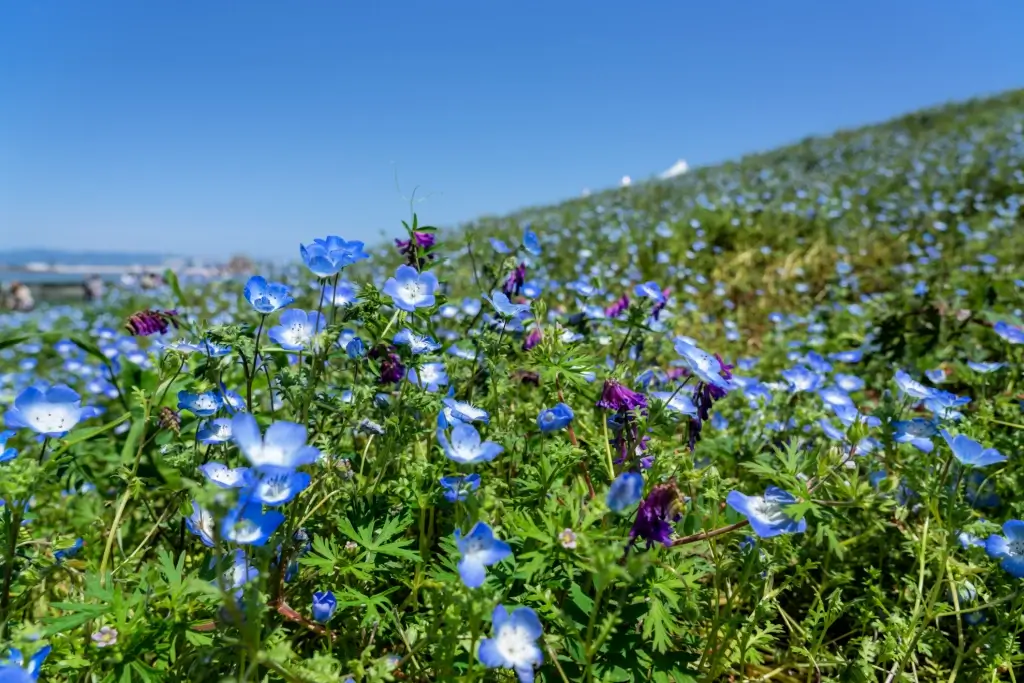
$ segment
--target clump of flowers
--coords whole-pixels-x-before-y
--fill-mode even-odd
[[[177,310],[169,310],[149,309],[136,312],[129,317],[125,325],[130,334],[134,336],[147,336],[167,333],[172,326],[177,330],[180,326]]]

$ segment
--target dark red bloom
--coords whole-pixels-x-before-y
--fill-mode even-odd
[[[680,504],[682,499],[675,482],[656,485],[644,500],[640,502],[636,518],[629,535],[634,542],[639,538],[646,540],[648,548],[657,541],[669,548],[672,544],[674,529],[674,524],[681,519]]]
[[[631,390],[615,380],[606,380],[603,387],[601,397],[596,406],[615,411],[629,411],[639,408],[647,408],[646,397],[642,394]]]
[[[176,310],[162,310],[154,309],[140,311],[133,314],[128,318],[125,327],[133,336],[147,336],[158,333],[165,334],[172,325],[176,329],[180,326],[177,318],[178,314]]]
[[[615,318],[622,314],[628,307],[630,302],[629,298],[627,294],[623,294],[622,297],[610,306],[605,309],[606,316],[610,318]]]
[[[519,294],[525,282],[526,267],[524,263],[520,263],[509,275],[502,288],[503,293],[510,298]]]

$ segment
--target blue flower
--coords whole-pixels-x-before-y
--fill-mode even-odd
[[[205,422],[200,426],[197,433],[197,437],[201,443],[209,445],[227,442],[231,439],[231,418],[217,418]]]
[[[301,425],[288,422],[274,422],[267,430],[265,436],[261,435],[256,419],[251,414],[242,413],[232,418],[232,438],[255,469],[271,474],[276,474],[283,470],[293,470],[301,466],[314,463],[320,455],[319,450],[306,444],[306,429]]]
[[[203,508],[193,499],[192,504],[193,511],[190,517],[185,519],[186,526],[191,533],[199,537],[201,541],[206,547],[214,547],[214,534],[216,521],[211,512]]]
[[[36,652],[26,664],[20,650],[12,647],[8,659],[0,663],[0,683],[19,683],[37,681],[39,676],[42,665],[53,647],[47,645]]]
[[[328,623],[335,613],[337,606],[337,601],[334,595],[330,590],[325,592],[314,592],[312,602],[312,614],[314,621],[323,624]]]
[[[520,317],[524,314],[530,312],[530,304],[514,304],[509,299],[502,291],[494,290],[488,300],[499,314],[506,318]]]
[[[221,534],[224,539],[242,545],[251,545],[260,546],[265,545],[268,539],[284,521],[284,515],[276,511],[263,512],[261,505],[252,503],[237,507],[226,514],[222,523]]]
[[[444,364],[440,362],[434,362],[425,364],[418,369],[410,368],[407,372],[407,377],[412,384],[429,392],[437,392],[441,386],[448,386],[449,380]]]
[[[280,324],[271,328],[268,332],[268,337],[285,350],[296,351],[307,349],[312,345],[315,335],[322,331],[327,323],[324,317],[317,311],[306,312],[298,309],[291,309],[281,314]]]
[[[1014,519],[1006,522],[1002,527],[1004,536],[991,535],[984,544],[987,554],[991,557],[1002,560],[1001,567],[1016,578],[1024,578],[1024,521]]]
[[[471,424],[459,423],[452,428],[451,441],[446,437],[443,429],[437,429],[437,438],[443,449],[446,457],[461,464],[473,464],[492,460],[503,451],[503,447],[495,442],[487,441],[481,442],[480,434]]]
[[[937,368],[926,370],[924,374],[932,383],[940,383],[944,381],[946,377],[946,371],[940,367]]]
[[[859,376],[841,373],[836,373],[834,378],[838,387],[844,391],[851,393],[863,389],[866,383]]]
[[[795,521],[786,514],[784,506],[796,503],[797,499],[791,494],[775,486],[769,486],[763,496],[747,496],[738,491],[734,490],[729,493],[726,500],[728,505],[747,518],[754,532],[761,538],[767,538],[789,533],[801,533],[805,531],[807,524],[805,519]]]
[[[433,273],[427,272],[421,273],[414,268],[407,265],[398,266],[394,277],[389,278],[385,283],[382,291],[391,298],[395,307],[407,312],[412,312],[416,309],[433,306],[436,302],[434,293],[438,286],[438,279]]]
[[[909,374],[902,370],[898,370],[894,376],[894,380],[898,386],[902,393],[917,399],[926,399],[932,396],[935,390],[924,385],[918,381],[913,379]]]
[[[824,383],[824,377],[821,375],[812,371],[804,366],[796,366],[781,373],[783,378],[787,381],[792,392],[797,393],[807,391],[815,391]]]
[[[441,413],[447,421],[446,427],[451,426],[455,421],[459,421],[467,423],[478,422],[485,424],[489,424],[489,413],[485,410],[474,406],[466,402],[457,400],[448,395],[442,402],[446,409]]]
[[[571,408],[564,403],[558,403],[552,408],[541,411],[537,418],[537,423],[542,432],[548,432],[562,429],[569,425],[574,419],[574,414]]]
[[[428,336],[418,335],[408,328],[404,328],[394,336],[393,342],[398,345],[408,345],[411,353],[415,355],[435,351],[441,348],[441,345],[437,343],[434,339]]]
[[[834,360],[846,363],[859,363],[863,356],[863,351],[858,349],[856,350],[851,350],[833,353],[830,357]]]
[[[504,241],[493,237],[489,238],[491,246],[496,253],[505,254],[510,252],[509,248]]]
[[[935,416],[941,419],[947,419],[957,421],[963,418],[963,414],[956,409],[971,402],[971,397],[961,397],[949,392],[935,389],[923,402],[925,407],[933,412]]]
[[[261,276],[253,276],[247,282],[244,288],[244,296],[256,311],[262,314],[269,314],[292,303],[294,299],[290,296],[287,286],[282,283],[270,283]]]
[[[521,683],[532,683],[534,679],[534,669],[543,663],[543,654],[536,641],[541,638],[543,631],[540,620],[532,609],[525,607],[516,608],[510,615],[504,605],[499,604],[495,609],[492,616],[492,637],[481,640],[477,655],[480,662],[489,668],[514,668]]]
[[[984,374],[994,372],[1004,367],[1007,364],[1000,362],[982,362],[968,361],[967,363],[968,367],[976,372]]]
[[[841,405],[846,405],[853,406],[854,404],[852,399],[847,392],[836,386],[831,386],[820,389],[818,392],[819,397],[828,405],[832,406]]]
[[[919,450],[926,453],[931,453],[934,447],[931,438],[938,432],[934,421],[923,418],[914,418],[908,421],[898,421],[893,423],[894,431],[894,440],[898,443],[909,443]]]
[[[16,432],[9,430],[0,431],[0,462],[6,462],[13,459],[17,456],[18,452],[14,447],[7,447],[6,443]]]
[[[310,475],[304,472],[294,471],[282,471],[269,474],[265,474],[251,483],[251,500],[269,506],[276,506],[283,505],[289,502],[297,495],[309,486],[311,479]]]
[[[471,492],[477,490],[480,485],[481,479],[480,474],[475,473],[468,475],[454,475],[441,477],[439,481],[444,491],[444,497],[450,503],[465,501]]]
[[[65,560],[73,557],[78,554],[78,553],[84,545],[84,542],[82,538],[77,538],[71,546],[54,551],[54,555],[55,561],[59,564]]]
[[[349,358],[355,360],[363,357],[367,351],[365,344],[360,338],[356,337],[349,341],[345,348],[347,354]]]
[[[941,433],[949,446],[954,457],[963,465],[971,467],[983,467],[994,464],[1004,462],[1008,459],[994,448],[983,448],[981,444],[962,434],[953,437],[947,430],[943,429]]]
[[[1002,321],[994,324],[993,329],[1002,339],[1011,344],[1024,344],[1024,329],[1014,326]]]
[[[695,417],[697,417],[698,413],[697,409],[689,395],[680,391],[671,392],[665,391],[652,392],[651,396],[665,403],[666,408],[674,412]]]
[[[213,391],[194,393],[183,390],[178,392],[178,406],[179,410],[188,410],[199,417],[209,417],[214,415],[223,405],[223,401],[220,395]]]
[[[347,281],[343,280],[338,282],[336,286],[324,285],[321,289],[321,296],[329,303],[334,306],[344,306],[353,303],[357,300],[357,293],[353,284]]]
[[[538,237],[534,231],[527,227],[524,231],[522,243],[525,250],[533,256],[541,256],[541,248]]]
[[[609,509],[616,513],[620,513],[628,507],[638,502],[642,497],[644,482],[641,474],[634,472],[624,472],[613,481],[607,493],[606,501]]]
[[[228,489],[243,488],[249,485],[254,479],[251,471],[248,467],[230,468],[220,462],[208,462],[198,468],[206,479],[222,489]]]
[[[650,281],[636,285],[633,292],[639,297],[643,298],[647,298],[656,303],[665,303],[665,297],[660,285],[654,281]]]
[[[485,522],[477,522],[466,536],[462,538],[460,530],[455,529],[455,541],[461,557],[457,567],[461,579],[464,585],[469,588],[479,588],[485,580],[485,567],[498,563],[512,554],[510,546],[506,543],[495,538],[492,529]]]
[[[685,365],[701,381],[724,391],[728,391],[732,388],[728,381],[721,375],[722,369],[722,363],[714,356],[691,343],[685,339],[679,338],[674,341],[675,351],[680,354]]]
[[[223,402],[223,406],[229,413],[234,414],[241,412],[245,412],[246,408],[245,401],[238,393],[227,389],[225,385],[221,382],[220,387],[220,391]]]
[[[6,426],[16,429],[28,428],[44,437],[55,438],[63,438],[81,419],[87,419],[79,395],[66,385],[56,385],[51,387],[43,382],[27,388],[18,395],[13,406],[5,414]]]

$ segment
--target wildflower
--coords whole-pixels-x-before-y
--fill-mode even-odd
[[[428,336],[418,335],[408,328],[404,328],[394,336],[393,341],[396,344],[408,346],[410,351],[414,355],[431,352],[438,350],[441,346],[434,339]]]
[[[485,567],[498,563],[512,554],[510,546],[506,543],[496,539],[490,526],[483,522],[477,522],[466,536],[462,537],[460,530],[455,529],[455,541],[461,557],[457,567],[461,579],[464,585],[469,588],[479,588],[485,580]]]
[[[265,545],[268,539],[284,521],[284,515],[276,511],[263,512],[261,504],[255,503],[238,506],[226,514],[223,520],[221,534],[224,539],[242,545],[251,545],[260,546]]]
[[[261,276],[253,276],[247,282],[243,291],[244,297],[256,311],[262,314],[269,314],[292,303],[294,299],[290,296],[287,286],[282,283],[270,283]]]
[[[834,360],[846,363],[859,363],[863,356],[863,351],[858,349],[856,350],[851,350],[833,353],[830,357]]]
[[[782,376],[789,385],[790,391],[797,393],[806,391],[810,392],[815,391],[821,386],[824,381],[824,377],[819,374],[812,371],[804,366],[797,366],[781,372]]]
[[[329,236],[325,239],[317,239],[309,245],[300,245],[300,256],[308,268],[319,278],[326,278],[335,275],[343,268],[370,257],[364,251],[364,243],[357,241],[348,242],[338,236]]]
[[[537,346],[542,341],[542,331],[539,326],[535,326],[530,331],[525,338],[522,347],[524,351],[528,351]]]
[[[18,452],[14,447],[7,447],[7,442],[16,432],[9,430],[0,431],[0,462],[6,462],[13,459],[17,456]]]
[[[232,439],[231,418],[217,418],[212,420],[208,420],[200,426],[197,433],[197,437],[201,443],[209,445],[213,444],[224,443]]]
[[[577,546],[577,534],[570,528],[565,528],[559,535],[559,540],[563,548],[570,549],[575,549]]]
[[[976,372],[985,374],[994,372],[1006,366],[1006,364],[1001,362],[982,362],[968,361],[967,363],[968,367]]]
[[[981,444],[962,434],[953,437],[947,430],[943,429],[941,434],[949,446],[954,457],[963,465],[970,467],[985,467],[989,465],[1005,462],[1007,458],[994,448],[983,448]]]
[[[615,411],[629,411],[648,408],[646,397],[642,394],[631,390],[617,381],[609,379],[604,384],[601,397],[597,403],[597,407]]]
[[[183,390],[178,392],[178,410],[188,410],[199,417],[209,417],[213,415],[222,407],[223,403],[221,396],[217,393],[213,391],[194,393]]]
[[[439,362],[427,363],[421,366],[418,371],[414,367],[408,370],[407,377],[412,384],[429,392],[436,392],[442,386],[448,386],[449,380],[444,364]]]
[[[678,391],[674,392],[663,391],[659,392],[654,392],[650,395],[665,403],[666,408],[674,412],[697,417],[697,409],[692,400],[689,396]]]
[[[834,376],[837,386],[842,390],[848,393],[856,392],[864,388],[865,383],[861,378],[854,375],[840,373],[836,373]]]
[[[898,443],[909,443],[922,452],[929,453],[935,448],[930,438],[938,432],[934,421],[923,418],[914,418],[908,421],[898,421],[894,423],[894,441]]]
[[[915,380],[907,373],[902,370],[895,372],[894,380],[903,393],[914,398],[921,399],[926,399],[930,397],[935,390],[930,388]]]
[[[492,617],[492,637],[482,639],[477,654],[478,660],[488,668],[514,668],[520,683],[531,683],[534,679],[534,668],[543,663],[543,655],[536,641],[542,636],[543,630],[539,619],[532,609],[525,607],[516,608],[510,615],[504,605],[499,604],[494,610]]]
[[[523,248],[529,253],[534,256],[541,256],[541,248],[537,234],[531,229],[528,226],[524,231],[522,242]]]
[[[630,302],[628,295],[624,293],[619,299],[605,309],[604,312],[605,316],[609,318],[617,318],[628,309]]]
[[[503,447],[495,442],[487,441],[481,442],[480,434],[471,424],[459,423],[452,427],[451,440],[447,439],[443,429],[437,429],[437,438],[443,449],[446,457],[461,464],[474,464],[492,460],[503,452]]]
[[[519,317],[530,311],[530,304],[514,304],[510,300],[503,292],[495,290],[488,299],[498,314],[506,318],[512,318]]]
[[[59,564],[65,560],[73,557],[78,554],[78,553],[84,545],[84,542],[82,538],[78,538],[68,547],[54,551],[54,555],[55,561]]]
[[[510,252],[509,248],[505,242],[492,236],[489,240],[493,250],[498,253],[502,254],[506,254]]]
[[[200,466],[199,469],[206,479],[220,488],[225,489],[243,488],[251,483],[253,478],[251,471],[246,467],[242,467],[231,469],[221,463],[215,462],[209,462]]]
[[[322,314],[317,311],[308,312],[296,309],[291,309],[282,313],[280,317],[280,324],[271,328],[268,332],[268,337],[282,348],[291,351],[300,351],[309,348],[313,343],[314,337],[326,327],[326,321]]]
[[[395,244],[401,254],[408,258],[408,265],[420,268],[424,265],[425,259],[417,254],[419,250],[423,250],[426,254],[427,259],[433,259],[435,255],[428,253],[435,245],[435,237],[433,233],[427,232],[413,231],[410,239],[406,240],[395,239]]]
[[[102,648],[117,644],[118,632],[116,629],[109,626],[103,626],[96,632],[92,634],[91,638],[97,647]]]
[[[288,422],[276,422],[270,425],[265,435],[261,435],[256,419],[251,414],[241,413],[232,419],[232,437],[255,470],[274,473],[284,470],[293,470],[301,466],[314,463],[320,455],[319,450],[306,444],[306,429],[301,425]]]
[[[738,491],[734,490],[729,493],[726,500],[728,505],[747,518],[755,534],[763,539],[789,533],[801,533],[805,531],[807,524],[805,519],[795,521],[786,514],[784,506],[796,503],[796,498],[791,494],[775,486],[769,486],[763,496],[747,496]]]
[[[379,360],[379,382],[382,384],[391,384],[399,382],[406,374],[406,369],[400,358],[393,347],[382,345],[377,345],[369,354],[369,358]]]
[[[455,420],[469,423],[476,422],[480,422],[484,424],[489,424],[489,413],[485,410],[474,406],[466,402],[459,401],[449,396],[442,401],[445,407],[443,414],[448,420],[449,423]]]
[[[129,317],[125,325],[130,334],[134,336],[149,336],[157,333],[162,334],[166,333],[172,325],[176,330],[180,327],[177,318],[178,314],[176,310],[163,310],[154,309],[138,311]]]
[[[403,264],[397,268],[394,277],[388,278],[383,288],[383,293],[390,296],[396,308],[408,312],[412,312],[418,308],[429,307],[435,305],[435,297],[434,293],[438,286],[438,279],[433,273],[427,272],[421,273],[414,268]]]
[[[521,263],[515,267],[509,275],[502,287],[502,292],[508,297],[515,295],[519,295],[525,283],[526,268],[525,263]]]
[[[277,506],[286,504],[309,486],[311,479],[310,475],[304,472],[294,471],[283,471],[272,474],[265,474],[257,480],[250,483],[251,501],[270,506]]]
[[[1002,321],[993,324],[993,331],[1008,343],[1013,344],[1024,344],[1024,329],[1014,326]]]
[[[323,624],[328,623],[335,613],[337,606],[337,600],[331,591],[321,592],[318,591],[313,593],[312,606],[312,614],[314,621]]]
[[[727,368],[719,358],[708,353],[682,339],[677,339],[674,346],[689,370],[702,382],[709,385],[722,392],[721,396],[731,389],[728,372],[731,366]]]
[[[42,664],[53,648],[48,644],[36,652],[29,660],[27,665],[24,661],[24,657],[19,649],[11,647],[8,660],[0,662],[0,680],[4,683],[30,683],[38,680]]]
[[[324,284],[321,290],[321,297],[333,306],[345,306],[354,303],[357,299],[357,294],[355,288],[352,283],[345,280],[341,280],[335,285]]]
[[[665,298],[660,285],[652,280],[644,283],[636,285],[634,289],[636,296],[649,299],[657,304],[663,302]]]
[[[986,551],[989,556],[1001,560],[1001,567],[1016,578],[1024,578],[1024,521],[1014,519],[1003,523],[1003,536],[993,535],[989,536],[985,544]]]
[[[85,419],[85,411],[81,406],[79,395],[66,385],[51,386],[41,383],[27,388],[18,395],[12,407],[8,409],[5,415],[6,426],[17,429],[28,428],[40,435],[51,438],[63,438],[80,420]]]
[[[932,411],[936,418],[957,421],[963,418],[963,414],[957,409],[962,406],[971,403],[971,397],[961,397],[949,392],[935,389],[924,401],[924,405],[927,409]]]
[[[475,473],[468,475],[454,475],[441,477],[439,481],[444,491],[444,496],[447,501],[452,503],[465,501],[471,492],[476,490],[480,487],[481,478],[479,474]]]
[[[202,543],[208,547],[214,547],[214,542],[215,520],[211,512],[203,508],[193,499],[192,504],[193,511],[190,517],[185,519],[186,526],[191,533],[199,537]]]
[[[674,482],[654,486],[646,498],[640,502],[636,518],[630,533],[630,539],[642,538],[646,540],[648,549],[654,542],[659,542],[669,548],[672,544],[672,538],[674,531],[673,523],[681,518],[679,507],[680,494]]]
[[[624,472],[613,481],[608,491],[606,501],[609,509],[616,513],[621,512],[641,499],[644,483],[642,475],[634,472]]]
[[[571,408],[567,405],[563,403],[558,403],[552,408],[543,410],[538,416],[537,421],[538,427],[544,432],[548,432],[562,429],[569,425],[574,419],[574,414]]]

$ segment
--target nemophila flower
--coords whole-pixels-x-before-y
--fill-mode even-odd
[[[232,348],[230,345],[224,344],[219,344],[210,340],[203,340],[201,350],[207,355],[212,358],[222,357],[227,355],[231,352]]]
[[[541,248],[538,237],[534,231],[528,228],[527,227],[524,231],[522,242],[524,249],[533,256],[541,256]]]
[[[746,517],[757,536],[767,538],[789,533],[803,533],[807,525],[805,518],[797,521],[786,514],[785,506],[799,502],[793,495],[775,486],[769,486],[763,496],[748,496],[734,489],[728,495],[726,501],[729,506]]]
[[[853,401],[847,392],[836,386],[829,386],[818,390],[819,397],[828,405],[854,405]]]
[[[490,461],[503,452],[503,446],[491,441],[482,441],[479,432],[469,423],[458,423],[453,426],[450,441],[443,429],[437,429],[437,438],[443,449],[446,457],[461,464],[473,464]]]
[[[993,331],[1008,343],[1013,344],[1024,344],[1024,329],[1014,326],[1002,321],[993,324]]]
[[[697,409],[689,395],[681,393],[680,391],[673,392],[663,391],[652,392],[651,396],[665,403],[666,408],[674,412],[695,417],[697,416]]]
[[[346,355],[351,359],[356,360],[366,355],[366,347],[364,343],[360,338],[356,337],[349,341],[345,347]]]
[[[837,373],[833,376],[837,386],[845,392],[850,393],[863,389],[866,383],[861,378],[854,375],[841,373]]]
[[[200,465],[199,469],[206,479],[220,488],[225,489],[243,488],[251,483],[253,479],[252,471],[248,467],[230,468],[220,462],[210,462]]]
[[[252,565],[245,550],[238,548],[231,557],[231,561],[222,575],[221,580],[227,589],[233,590],[241,587],[256,579],[259,575],[259,570]],[[211,568],[213,565],[213,560],[211,560]]]
[[[674,533],[674,523],[681,519],[679,491],[674,483],[655,485],[646,498],[640,502],[636,518],[630,532],[630,539],[642,538],[647,541],[648,549],[656,542],[661,543],[667,547],[672,546],[672,537]]]
[[[217,392],[211,391],[195,393],[183,390],[178,392],[178,410],[188,410],[199,417],[208,417],[212,416],[222,407],[223,403],[221,396]]]
[[[824,383],[824,377],[804,366],[796,366],[782,372],[781,374],[788,384],[791,391],[795,393],[816,391]]]
[[[644,483],[642,475],[635,472],[624,472],[613,481],[607,493],[606,502],[610,510],[616,513],[620,513],[624,510],[640,500],[642,496]]]
[[[481,479],[480,474],[474,473],[467,475],[453,475],[441,477],[439,481],[444,491],[444,496],[447,501],[452,503],[465,501],[469,496],[470,493],[478,489],[480,485]]]
[[[172,325],[175,329],[179,329],[178,313],[174,310],[154,310],[143,310],[132,314],[126,321],[125,327],[132,336],[149,336],[155,334],[165,334]]]
[[[924,401],[924,405],[927,409],[932,411],[937,418],[957,421],[963,418],[963,414],[957,409],[970,403],[971,397],[961,397],[946,391],[938,390],[933,390],[932,394],[927,397]]]
[[[290,296],[288,287],[282,283],[271,283],[261,276],[253,276],[247,282],[243,291],[244,296],[254,309],[261,314],[270,314],[292,303],[294,299]]]
[[[926,370],[924,374],[932,383],[940,383],[946,380],[946,371],[941,367],[930,369],[931,370]]]
[[[337,600],[332,591],[318,592],[313,593],[311,611],[314,621],[323,624],[328,623],[335,613],[337,606]]]
[[[637,297],[649,299],[655,303],[662,303],[666,299],[659,284],[653,281],[649,281],[644,283],[639,284],[634,287],[634,292]]]
[[[296,309],[291,309],[281,313],[280,324],[271,328],[268,332],[268,337],[283,349],[293,351],[300,351],[312,347],[315,335],[321,332],[326,325],[326,319],[317,311],[308,312]]]
[[[0,462],[6,462],[12,460],[17,456],[18,452],[14,447],[7,447],[7,442],[16,432],[9,430],[0,431]]]
[[[570,528],[565,528],[559,535],[559,540],[562,547],[571,550],[577,548],[577,534]]]
[[[77,555],[84,545],[84,540],[81,538],[77,538],[71,546],[53,551],[55,560],[59,564],[68,559],[72,558]]]
[[[893,423],[894,433],[893,440],[898,443],[909,443],[922,452],[929,453],[935,448],[931,439],[937,432],[937,427],[934,421],[923,418],[914,418],[906,421],[898,421]]]
[[[542,410],[537,418],[537,423],[542,432],[548,432],[562,429],[569,425],[574,419],[574,414],[571,408],[567,405],[563,403],[558,403],[553,408]]]
[[[455,529],[455,537],[457,548],[461,555],[457,568],[461,579],[464,585],[469,588],[479,588],[485,581],[485,567],[495,564],[512,555],[510,545],[496,538],[490,526],[483,522],[477,522],[466,536],[462,537],[459,529]]]
[[[402,265],[397,268],[394,277],[388,278],[382,290],[386,294],[391,298],[395,307],[407,312],[412,312],[419,308],[429,307],[435,304],[435,292],[438,286],[437,276],[430,272],[420,272],[408,265]]]
[[[996,559],[1000,559],[1002,568],[1016,578],[1024,578],[1024,521],[1013,519],[1004,523],[1003,528],[1004,536],[990,535],[986,541],[985,548],[988,555]]]
[[[429,392],[437,392],[441,386],[448,386],[449,380],[444,364],[439,362],[424,363],[419,369],[411,368],[408,370],[407,377],[412,384]]]
[[[254,468],[259,471],[274,474],[284,470],[291,470],[314,463],[320,455],[319,449],[307,445],[306,429],[301,425],[288,422],[276,422],[270,425],[265,435],[261,435],[256,419],[251,414],[243,413],[234,417],[232,421],[232,438]]]
[[[596,403],[597,407],[615,411],[630,411],[638,409],[646,409],[648,406],[646,398],[643,394],[634,391],[615,380],[610,379],[605,381],[599,401]]]
[[[119,633],[115,628],[108,626],[103,626],[91,635],[91,639],[97,647],[102,648],[111,646],[117,643]]]
[[[986,539],[981,538],[965,531],[960,531],[957,535],[958,542],[965,550],[971,547],[979,547],[984,548],[986,544]]]
[[[935,390],[924,385],[918,381],[913,379],[909,374],[902,370],[895,372],[894,380],[902,392],[911,397],[918,399],[925,399],[931,396]]]
[[[502,254],[506,254],[510,252],[509,248],[505,242],[492,236],[489,240],[493,250],[497,253]]]
[[[441,400],[446,409],[442,412],[448,423],[444,426],[450,426],[455,421],[459,421],[467,423],[479,422],[485,424],[489,424],[489,414],[486,410],[474,406],[467,402],[457,400],[450,396]]]
[[[686,368],[702,382],[725,392],[730,390],[731,386],[727,380],[722,374],[724,369],[722,361],[718,358],[683,339],[676,339],[674,346],[675,350],[679,353]]]
[[[6,427],[17,429],[28,428],[44,437],[55,438],[63,438],[81,419],[86,419],[79,395],[66,385],[56,385],[52,386],[42,383],[24,389],[16,398],[13,407],[9,408],[5,414]]]
[[[229,441],[232,435],[230,418],[217,418],[212,420],[208,420],[199,427],[197,434],[197,438],[201,443],[209,445],[223,443]]]
[[[370,257],[364,250],[364,243],[357,241],[349,242],[337,236],[329,236],[325,239],[317,239],[309,245],[300,245],[300,255],[303,261],[313,274],[320,278],[327,278],[336,274],[343,268]]]
[[[352,283],[341,279],[336,285],[324,284],[321,289],[321,297],[328,303],[334,306],[345,306],[356,302],[357,298],[357,291]]]
[[[966,363],[968,367],[976,372],[985,374],[994,372],[1006,366],[1006,364],[1001,362],[981,362],[969,361]]]
[[[856,350],[851,350],[833,353],[830,357],[834,360],[846,363],[859,363],[863,356],[863,351],[858,349]]]
[[[510,668],[516,671],[520,683],[532,683],[534,679],[534,669],[543,663],[543,654],[537,642],[544,633],[540,620],[532,609],[525,607],[516,608],[510,615],[504,605],[498,604],[492,615],[492,637],[482,639],[478,649],[477,656],[480,662],[489,668]]]
[[[304,472],[294,471],[282,471],[271,474],[264,474],[251,482],[251,501],[270,506],[278,506],[286,504],[309,486],[311,479],[310,475]]]
[[[282,513],[275,511],[264,512],[261,505],[256,502],[236,507],[227,513],[222,521],[221,535],[225,540],[244,545],[263,546],[285,519]]]
[[[949,446],[953,455],[962,465],[970,467],[983,467],[1004,462],[1008,459],[994,448],[984,448],[980,443],[962,434],[953,436],[944,428],[941,433]]]
[[[415,355],[436,351],[442,347],[431,337],[417,334],[408,328],[404,328],[394,336],[393,341],[395,344],[408,346],[411,353]]]
[[[37,651],[26,664],[23,655],[19,649],[11,647],[8,658],[0,664],[0,683],[30,683],[38,680],[42,664],[52,650],[52,646],[46,645]]]
[[[506,318],[512,318],[521,316],[530,311],[530,304],[513,304],[503,292],[496,290],[492,292],[490,297],[486,297],[498,314]]]
[[[192,500],[192,506],[193,510],[191,516],[185,519],[186,526],[191,533],[199,537],[201,541],[206,547],[214,547],[214,535],[216,526],[216,520],[211,512],[203,508],[194,500]]]
[[[239,393],[227,389],[225,385],[221,382],[220,387],[220,394],[223,402],[223,406],[227,411],[233,415],[239,412],[245,412],[246,408],[245,401]]]

